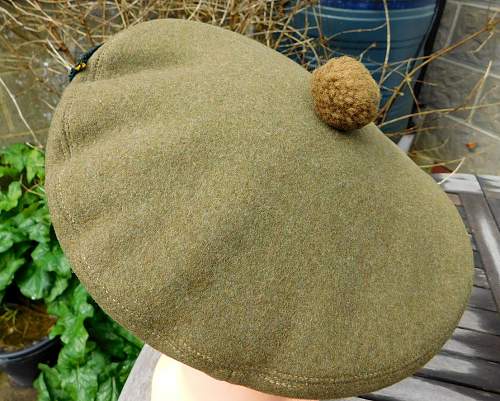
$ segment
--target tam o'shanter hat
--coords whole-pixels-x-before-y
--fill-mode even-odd
[[[119,33],[99,47],[66,88],[54,116],[48,137],[46,190],[56,234],[75,271],[93,297],[110,316],[160,352],[214,377],[268,393],[299,398],[335,398],[362,394],[391,384],[413,373],[439,351],[456,326],[469,295],[472,279],[472,254],[464,226],[452,204],[435,183],[371,123],[380,96],[363,66],[346,57],[331,61],[312,75],[284,56],[244,36],[206,24],[177,20],[157,20],[139,24]]]

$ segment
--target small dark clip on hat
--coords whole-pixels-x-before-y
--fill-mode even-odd
[[[69,80],[70,83],[76,75],[87,67],[87,63],[90,58],[94,53],[102,44],[99,44],[91,48],[81,55],[76,64],[71,69],[68,76]]]

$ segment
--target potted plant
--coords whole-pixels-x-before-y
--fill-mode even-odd
[[[46,305],[56,299],[66,288],[71,275],[71,269],[63,255],[51,226],[42,186],[44,177],[44,158],[41,149],[19,144],[0,150],[0,369],[6,371],[13,382],[21,386],[29,386],[38,374],[37,366],[39,362],[54,362],[59,346],[59,340],[49,339],[48,334],[56,319],[46,313]]]
[[[8,374],[14,385],[22,387],[29,387],[38,374],[38,364],[41,362],[53,364],[60,346],[58,339],[49,339],[48,335],[50,328],[55,321],[40,305],[24,305],[18,304],[2,304],[0,319],[0,348],[0,368]]]
[[[51,224],[44,189],[44,149],[26,144],[15,144],[0,150],[0,369],[7,372],[14,384],[29,386],[37,376],[34,383],[40,401],[115,401],[142,346],[141,342],[106,315],[91,298],[72,272],[71,267],[64,255]]]

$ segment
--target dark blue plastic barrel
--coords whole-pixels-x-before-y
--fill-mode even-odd
[[[383,0],[320,0],[319,5],[306,8],[293,19],[292,24],[294,28],[306,33],[310,37],[319,37],[317,20],[324,37],[329,38],[328,47],[334,51],[333,57],[345,54],[358,58],[362,55],[362,60],[378,83],[387,50],[387,30],[384,4]],[[393,93],[391,90],[399,85],[407,69],[412,69],[418,61],[405,64],[405,60],[417,58],[423,54],[424,46],[436,15],[437,7],[437,0],[387,0],[390,22],[390,49],[388,62],[393,66],[386,70],[382,91],[382,106]],[[414,100],[409,87],[407,87],[391,108],[387,120],[407,115],[412,112]],[[408,118],[383,127],[385,132],[397,132],[407,128]],[[306,58],[314,59],[313,54],[306,54]],[[321,47],[317,51],[321,56]],[[416,75],[411,85],[415,83]]]

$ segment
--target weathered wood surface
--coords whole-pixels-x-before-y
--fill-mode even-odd
[[[161,355],[159,352],[146,344],[141,351],[122,390],[118,401],[149,401],[151,398],[151,382],[156,365]]]
[[[473,251],[473,255],[474,265],[476,268],[483,269],[483,264],[481,256],[479,251]]]
[[[483,176],[479,177],[463,174],[457,174],[450,177],[441,185],[460,214],[469,233],[474,256],[474,284],[468,306],[451,338],[446,342],[441,351],[413,376],[391,386],[369,394],[347,399],[344,401],[361,401],[365,399],[377,401],[500,401],[500,316],[498,307],[500,298],[500,181],[499,177]],[[146,345],[139,357],[120,397],[119,401],[148,401],[150,397],[150,388],[153,371],[160,354]],[[434,177],[439,182],[447,176],[439,174]]]
[[[449,194],[457,194],[461,195],[465,193],[477,194],[481,195],[483,194],[480,186],[475,176],[470,174],[456,174],[452,175],[446,174],[434,174],[433,176],[437,183],[442,182],[440,185],[443,190]]]
[[[460,201],[451,199],[456,204],[458,212],[464,215],[464,221],[473,235],[478,252],[474,256],[476,266],[485,270],[497,308],[500,304],[500,177],[488,176],[476,176],[468,174],[456,174],[449,177],[442,185],[443,190],[459,197]],[[439,182],[447,177],[442,174],[437,174],[433,177]]]
[[[445,382],[415,376],[406,379],[392,386],[383,389],[363,397],[367,399],[379,401],[500,401],[500,395]]]
[[[472,308],[467,308],[462,316],[458,326],[460,328],[491,334],[495,335],[500,336],[500,315],[496,312]]]
[[[489,361],[500,363],[500,352],[493,352],[496,350],[500,351],[500,336],[478,332],[472,330],[457,328],[450,339],[445,344],[443,347],[443,351],[469,357],[483,359]]]
[[[473,250],[473,251],[477,251],[477,246],[475,242],[475,240],[471,233],[468,233],[470,241],[471,241],[471,246]]]
[[[487,202],[494,217],[496,221],[496,225],[500,227],[500,177],[496,176],[490,176],[484,175],[477,177],[479,183],[485,196]]]
[[[444,381],[492,392],[500,393],[500,364],[479,359],[466,357],[459,355],[450,354],[442,352],[437,355],[419,371],[416,375],[438,380]]]
[[[490,289],[487,289],[474,286],[472,290],[471,296],[469,302],[469,306],[483,309],[493,311],[498,311]]]
[[[476,268],[475,267],[474,276],[474,285],[478,287],[483,288],[490,289],[489,284],[486,276],[483,270]]]

